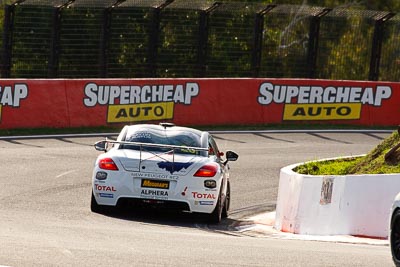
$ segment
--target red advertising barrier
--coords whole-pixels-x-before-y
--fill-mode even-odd
[[[293,79],[238,79],[140,79],[28,80],[22,79],[0,80],[0,129],[23,128],[100,126],[149,122],[170,121],[180,125],[242,125],[280,123],[304,123],[348,124],[370,126],[397,126],[400,122],[400,83]]]

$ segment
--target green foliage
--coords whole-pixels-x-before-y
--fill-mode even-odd
[[[399,25],[400,21],[400,18],[397,14],[397,16],[385,23],[385,29],[382,47],[385,47],[382,50],[380,65],[380,80],[387,81],[400,81],[400,62],[399,58],[400,52],[400,46],[398,45],[400,41],[400,29]]]
[[[389,163],[385,161],[385,154],[396,145],[400,143],[400,139],[399,135],[396,130],[391,136],[386,139],[364,157],[355,165],[349,170],[349,173],[354,174],[371,173],[371,174],[394,173],[400,173],[400,162],[397,161]]]
[[[254,27],[255,11],[250,8],[246,8],[245,4],[229,5],[229,9],[217,10],[210,14],[210,30],[208,43],[207,74],[208,77],[249,77],[252,75],[251,68],[252,44]]]
[[[303,164],[295,168],[294,171],[302,174],[317,175],[339,175],[362,174],[377,174],[400,173],[400,152],[397,152],[394,160],[390,162],[385,162],[385,154],[396,145],[400,143],[400,137],[396,130],[391,136],[387,138],[365,156],[358,158],[343,158],[335,160],[325,161],[314,161]]]
[[[355,158],[345,158],[332,161],[314,161],[303,164],[295,168],[294,171],[302,174],[315,175],[344,175],[348,174],[350,168],[354,166],[359,159]]]
[[[39,78],[46,77],[50,51],[51,22],[51,13],[52,9],[49,7],[42,7],[38,8],[34,7],[26,7],[22,8],[18,7],[15,10],[15,16],[19,18],[15,20],[13,41],[12,76],[14,78],[22,78],[26,77],[35,78]],[[33,17],[32,14],[36,14]]]
[[[317,6],[332,7],[330,8],[337,7],[351,7],[356,5],[361,7],[367,10],[380,10],[385,11],[396,12],[400,11],[400,2],[397,0],[377,0],[379,1],[371,0],[360,1],[350,0],[305,0],[277,0],[273,3],[280,4],[297,4],[299,5],[304,4]]]
[[[307,15],[307,12],[303,13],[299,13],[298,6],[291,6],[280,12],[270,12],[264,19],[264,32],[262,58],[260,76],[265,77],[308,78],[307,58],[308,54],[308,46],[309,38],[308,33],[311,22],[311,16]]]
[[[151,22],[153,19],[153,14],[150,9],[139,7],[135,8],[131,8],[115,9],[112,14],[112,20],[110,32],[110,41],[108,49],[109,53],[108,58],[109,76],[118,78],[131,77],[141,78],[150,76],[148,69],[149,69],[149,54],[148,54],[151,30]]]
[[[317,59],[317,78],[356,80],[367,80],[369,75],[371,51],[375,22],[372,16],[363,16],[361,11],[374,10],[400,12],[400,0],[363,1],[343,0],[224,0],[222,5],[210,13],[208,27],[207,51],[200,51],[199,38],[199,10],[165,8],[161,13],[158,42],[152,42],[155,18],[153,7],[118,7],[112,10],[110,23],[108,43],[101,43],[104,14],[104,8],[84,8],[76,6],[62,10],[58,70],[58,77],[72,78],[87,77],[98,78],[103,63],[107,64],[108,78],[142,78],[154,75],[161,78],[188,77],[198,77],[205,66],[206,77],[252,77],[254,72],[254,42],[255,14],[269,4],[286,5],[297,5],[279,13],[274,11],[264,15],[259,77],[307,78],[309,74],[309,50],[311,13],[301,13],[311,7],[328,7],[336,9],[341,7],[353,11],[344,16],[326,16],[321,20]],[[52,41],[52,15],[53,7],[35,5],[35,1],[16,6],[12,52],[11,77],[16,78],[45,78],[48,73]],[[386,23],[387,27],[382,48],[380,76],[381,80],[396,81],[400,78],[399,57],[400,51],[398,47],[400,22],[393,19]],[[7,0],[0,3],[0,33],[3,37],[4,6],[14,1]],[[104,54],[100,43],[106,47]],[[106,62],[100,62],[104,55]],[[1,48],[4,40],[0,41]]]
[[[195,10],[183,10],[179,13],[172,9],[168,9],[162,13],[162,18],[160,22],[160,43],[158,51],[157,68],[157,72],[156,76],[161,78],[176,77],[197,77],[197,53],[199,41],[199,24],[200,12]]]
[[[60,45],[59,77],[64,78],[94,78],[98,77],[100,68],[99,63],[100,48],[99,48],[101,29],[103,14],[103,9],[97,8],[76,7],[74,8],[66,9],[62,10],[61,18]]]
[[[371,49],[370,43],[373,37],[374,28],[371,19],[363,18],[359,12],[340,17],[336,16],[329,16],[321,22],[321,31],[323,35],[321,41],[320,57],[318,64],[320,72],[318,77],[322,78],[333,79],[360,80],[368,80]],[[331,28],[336,26],[336,31]]]

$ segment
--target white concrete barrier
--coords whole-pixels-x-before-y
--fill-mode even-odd
[[[388,223],[392,203],[395,197],[400,191],[400,174],[368,175],[324,176],[303,175],[292,170],[302,163],[281,168],[275,222],[274,227],[278,230],[297,234],[320,235],[350,235],[383,238],[388,236]]]

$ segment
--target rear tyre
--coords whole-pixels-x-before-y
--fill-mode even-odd
[[[391,222],[390,241],[391,252],[393,260],[395,266],[400,267],[400,210],[396,210],[393,215],[392,218]]]
[[[223,211],[221,196],[221,192],[218,197],[218,200],[215,208],[213,212],[209,215],[209,220],[208,218],[209,223],[220,223],[222,219],[222,209]]]
[[[230,202],[230,183],[228,180],[227,187],[226,195],[222,211],[222,218],[227,218],[229,216]]]
[[[107,207],[103,206],[98,204],[94,196],[93,190],[92,192],[91,199],[91,203],[90,207],[92,212],[97,213],[103,214],[104,213],[107,211]]]

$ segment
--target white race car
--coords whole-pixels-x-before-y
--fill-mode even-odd
[[[98,156],[93,170],[91,208],[92,212],[104,213],[108,207],[122,205],[146,207],[153,206],[163,209],[171,208],[189,212],[202,213],[207,215],[210,222],[219,223],[223,217],[227,217],[230,204],[230,190],[228,161],[237,161],[238,155],[232,151],[227,151],[223,160],[224,153],[220,152],[212,135],[207,132],[185,127],[179,127],[169,123],[161,123],[160,125],[144,124],[125,126],[120,133],[116,141],[106,140],[100,141],[95,144],[96,150],[106,152]]]
[[[392,206],[389,224],[389,240],[393,261],[395,265],[395,266],[400,267],[400,192],[395,198],[395,199]]]

